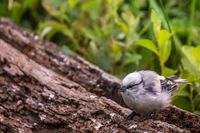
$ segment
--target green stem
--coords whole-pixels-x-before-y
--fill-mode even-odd
[[[193,99],[193,87],[191,87],[190,92],[190,99],[192,112],[194,112],[195,111]]]
[[[190,13],[189,26],[189,34],[187,40],[187,44],[190,45],[192,44],[192,27],[194,23],[195,11],[196,5],[195,7],[196,3],[196,0],[192,0],[192,2],[190,8]]]
[[[164,17],[164,18],[166,21],[169,32],[172,33],[172,30],[169,23],[169,19],[167,14],[166,13],[164,9],[164,6],[162,0],[159,0],[160,5],[162,13],[163,13]]]

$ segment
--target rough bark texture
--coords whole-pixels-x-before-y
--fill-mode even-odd
[[[181,110],[172,106],[162,111],[156,116],[155,120],[140,121],[138,117],[136,117],[132,120],[125,120],[124,117],[130,113],[130,110],[125,107],[118,92],[120,85],[120,80],[113,76],[107,74],[98,68],[79,57],[68,56],[61,53],[56,45],[51,43],[39,40],[38,37],[23,29],[19,28],[9,21],[5,19],[0,19],[0,132],[6,132],[33,133],[31,132],[42,133],[47,132],[51,133],[64,132],[145,132],[200,132],[200,118],[190,113]]]

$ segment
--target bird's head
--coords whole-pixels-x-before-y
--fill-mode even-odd
[[[138,72],[134,72],[129,74],[122,80],[122,86],[120,90],[122,92],[126,91],[127,89],[132,90],[137,88],[143,81],[141,74]]]

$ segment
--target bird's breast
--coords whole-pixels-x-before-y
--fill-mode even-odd
[[[143,114],[147,114],[156,111],[158,111],[169,105],[170,101],[170,95],[166,93],[159,93],[158,95],[144,94],[133,94],[129,92],[126,91],[125,93],[122,93],[122,97],[126,105],[131,109],[137,112]]]

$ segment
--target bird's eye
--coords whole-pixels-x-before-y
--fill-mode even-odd
[[[141,84],[142,82],[143,84],[143,78],[139,83],[131,84],[130,84],[126,87],[129,89],[134,89],[134,87]]]
[[[127,86],[128,89],[132,89],[138,84],[131,84]]]
[[[127,86],[128,89],[133,88],[135,88],[133,87],[137,85],[135,84],[131,84]]]

